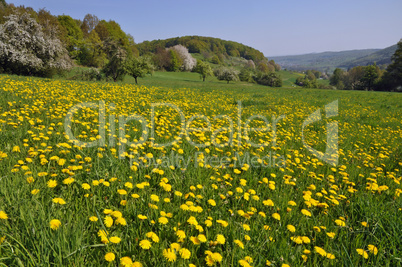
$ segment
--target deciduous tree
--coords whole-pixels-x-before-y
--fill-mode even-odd
[[[205,83],[206,78],[209,76],[213,76],[213,72],[211,67],[208,63],[199,60],[198,62],[197,60],[197,65],[195,69],[196,72],[200,74],[200,76],[203,80]]]
[[[117,80],[121,80],[123,79],[125,74],[126,74],[126,69],[124,65],[125,60],[127,55],[126,51],[113,40],[109,40],[106,45],[106,46],[108,53],[108,63],[104,66],[102,70],[106,77],[111,77],[115,83]]]
[[[225,68],[217,68],[219,69],[215,69],[214,74],[218,79],[219,80],[225,80],[229,84],[230,81],[237,81],[239,80],[238,75],[238,71],[237,71],[233,69]]]
[[[135,79],[135,83],[138,84],[137,78],[141,77],[145,77],[146,74],[151,74],[153,69],[151,65],[148,61],[148,60],[144,58],[139,58],[131,57],[127,59],[125,63],[126,73],[131,76]]]

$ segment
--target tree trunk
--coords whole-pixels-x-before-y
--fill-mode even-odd
[[[137,78],[138,77],[134,77],[136,85],[137,83],[138,85]]]

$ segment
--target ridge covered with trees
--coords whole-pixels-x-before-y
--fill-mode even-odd
[[[156,53],[161,48],[166,48],[178,45],[182,45],[187,48],[190,53],[198,53],[203,54],[204,57],[211,58],[216,57],[216,63],[222,62],[225,57],[241,57],[248,60],[259,61],[264,61],[266,59],[263,53],[251,47],[232,41],[228,41],[217,38],[197,36],[185,36],[181,37],[171,38],[163,40],[145,41],[137,45],[137,47],[141,54]]]

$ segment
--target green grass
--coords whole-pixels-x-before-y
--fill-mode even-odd
[[[177,73],[157,72],[153,75],[139,80],[139,86],[135,86],[130,78],[117,83],[71,81],[0,75],[0,211],[7,213],[8,219],[0,219],[0,266],[117,266],[122,257],[128,257],[147,266],[188,266],[190,262],[203,267],[206,263],[206,251],[220,254],[223,261],[215,266],[239,266],[239,260],[252,257],[252,266],[264,266],[268,259],[276,267],[285,263],[294,266],[401,266],[402,200],[398,194],[402,180],[402,94],[381,92],[345,91],[293,88],[292,81],[299,75],[281,71],[285,87],[275,88],[238,82],[227,84],[212,78],[203,83],[195,73]],[[187,122],[193,115],[205,115],[211,122],[212,129],[217,131],[214,140],[224,143],[230,133],[224,131],[230,118],[237,130],[238,119],[237,100],[242,102],[242,126],[253,115],[262,115],[272,122],[272,116],[287,115],[277,126],[277,144],[260,148],[250,147],[244,134],[239,147],[236,142],[232,146],[197,148],[184,138],[172,146],[160,150],[148,142],[140,146],[125,147],[127,152],[147,160],[165,159],[173,153],[189,159],[191,164],[185,169],[176,162],[174,170],[168,166],[130,168],[128,158],[118,159],[119,145],[112,146],[109,141],[111,114],[115,115],[115,136],[119,135],[118,115],[141,114],[150,125],[151,104],[156,103],[172,103],[182,110]],[[64,137],[66,113],[73,105],[83,102],[106,102],[106,147],[76,147]],[[315,158],[301,143],[302,122],[317,109],[321,109],[322,120],[304,128],[305,141],[314,149],[325,151],[327,123],[337,122],[339,130],[339,163],[335,168]],[[76,113],[70,129],[78,139],[88,141],[98,136],[99,118],[97,109],[87,109]],[[169,108],[156,108],[155,142],[173,140],[181,127],[177,112]],[[286,159],[286,167],[248,167],[232,159],[238,153],[263,157],[271,154]],[[189,260],[178,258],[174,263],[167,263],[162,251],[177,242],[192,253]],[[201,166],[194,157],[202,151],[207,161],[212,156],[229,157],[233,166],[213,167],[210,161]],[[105,225],[105,209],[120,211],[128,225],[116,225],[116,216],[111,227]],[[189,238],[202,233],[187,221],[194,215],[209,242],[196,245]],[[161,239],[148,250],[142,249],[139,244],[151,230]],[[120,244],[103,244],[97,232],[106,229],[111,235],[122,238]],[[272,134],[261,131],[250,131],[250,139],[256,142],[272,142]],[[131,140],[140,138],[142,132],[137,121],[124,128]],[[204,144],[214,138],[212,133],[189,132],[190,139]],[[339,100],[338,117],[326,118],[325,105]],[[370,253],[366,260],[355,249],[368,250],[368,244],[378,247],[378,255]],[[317,246],[334,255],[335,259],[324,258],[313,250]],[[310,243],[297,244],[290,239],[296,235],[310,238]],[[203,212],[183,211],[183,204],[192,205],[202,207]],[[166,225],[159,223],[162,211],[173,215]],[[53,219],[60,219],[60,229],[51,230],[48,223]],[[385,190],[368,190],[367,183],[374,181]],[[116,260],[109,264],[103,257],[109,252],[116,254]],[[176,234],[177,228],[186,232],[186,238],[180,243]],[[207,127],[205,121],[195,119],[191,127]],[[226,244],[213,244],[218,234],[224,235]],[[329,207],[314,206],[308,195],[321,203],[326,203]],[[48,187],[48,180],[56,180],[58,185],[53,188]],[[57,196],[67,203],[62,205],[52,202]],[[341,217],[345,219],[345,228],[335,224]],[[254,127],[262,127],[262,122],[258,119],[250,124]],[[287,225],[295,225],[296,233],[289,232]],[[311,211],[311,217],[302,214],[302,208]],[[275,206],[268,206],[262,201],[271,199]],[[219,219],[227,221],[227,228],[217,223]],[[235,244],[234,240],[242,240],[244,249]],[[280,222],[272,217],[275,212],[281,215]],[[212,217],[212,227],[206,225],[207,217]],[[64,183],[68,177],[74,178],[73,184]],[[91,186],[88,191],[81,186],[86,182]],[[92,215],[100,219],[95,222],[88,220]],[[213,118],[217,115],[227,115],[226,119]],[[139,214],[147,216],[146,220],[138,219]],[[241,212],[250,212],[249,216],[240,216]],[[211,205],[207,200],[215,200],[216,206]],[[115,103],[115,110],[109,108],[110,103]],[[127,190],[127,195],[119,193],[121,189]],[[288,201],[295,201],[297,206],[291,206]],[[31,194],[34,189],[41,190],[35,195]],[[150,195],[158,195],[158,203]],[[335,233],[333,240],[326,234]],[[305,264],[302,255],[307,257]]]

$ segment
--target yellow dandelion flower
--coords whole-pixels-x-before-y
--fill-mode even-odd
[[[129,257],[124,257],[120,259],[120,262],[121,266],[126,267],[132,267],[133,265],[132,259]]]
[[[298,236],[294,237],[290,237],[291,240],[297,244],[302,244],[303,242],[303,241],[302,237]]]
[[[251,266],[246,260],[242,259],[238,261],[239,265],[243,267],[251,267]]]
[[[151,238],[153,242],[158,243],[160,241],[158,236],[153,232],[148,232],[147,234],[146,232],[146,237]]]
[[[335,220],[335,223],[339,226],[343,226],[341,227],[346,226],[346,223],[342,220],[336,219],[338,220]]]
[[[121,218],[123,216],[121,212],[119,211],[113,211],[110,215],[114,217],[115,218]]]
[[[200,240],[196,237],[192,236],[191,235],[190,240],[194,245],[199,245],[201,243]]]
[[[99,221],[98,220],[98,218],[96,216],[92,216],[88,219],[93,222]]]
[[[324,257],[326,257],[327,254],[325,250],[320,247],[315,246],[314,249],[314,251]]]
[[[210,199],[207,201],[209,205],[210,204],[212,206],[216,206],[216,204],[215,200],[211,199]]]
[[[3,211],[0,211],[0,219],[6,220],[7,218],[8,220],[8,215]]]
[[[173,249],[169,248],[168,249],[164,249],[163,252],[163,256],[168,260],[166,261],[172,262],[176,261],[176,257],[177,258],[175,253]]]
[[[115,221],[115,224],[118,225],[126,226],[127,224],[126,220],[124,220],[126,219],[122,217],[118,217]]]
[[[223,258],[218,252],[216,252],[211,255],[211,256],[215,263],[216,262],[221,262]]]
[[[291,232],[292,232],[292,233],[296,231],[296,228],[292,225],[287,225],[287,229]]]
[[[240,248],[244,249],[244,244],[239,240],[234,240],[234,243],[240,247]]]
[[[50,224],[50,228],[53,230],[57,230],[61,225],[61,221],[57,219],[52,219],[54,220],[51,220],[49,224]]]
[[[105,230],[100,230],[98,231],[98,235],[101,239],[101,242],[105,244],[109,243],[109,241],[107,237],[108,232],[103,231]]]
[[[109,241],[112,243],[117,244],[121,242],[121,238],[120,238],[116,236],[113,236],[109,238]]]
[[[305,209],[302,209],[301,212],[303,215],[310,217],[312,216],[311,212]]]
[[[105,214],[110,214],[114,211],[111,209],[104,209],[103,212]]]
[[[72,184],[75,180],[73,179],[75,178],[70,177],[68,178],[67,178],[63,180],[63,184],[68,185]]]
[[[113,220],[111,216],[106,216],[104,220],[104,222],[105,226],[109,228],[110,227],[113,225]]]
[[[195,217],[191,216],[187,221],[190,225],[196,225],[194,226],[198,225],[198,223]]]
[[[280,214],[276,213],[272,214],[272,217],[277,220],[280,221],[281,217]]]
[[[124,189],[119,189],[117,190],[118,194],[123,195],[127,195],[127,191]]]
[[[91,187],[88,183],[84,183],[80,186],[85,190],[89,190]]]
[[[334,238],[336,234],[333,232],[330,232],[326,233],[327,235],[328,236],[332,239]]]
[[[163,216],[159,218],[158,221],[160,224],[167,224],[169,220],[165,217],[164,218]]]
[[[35,195],[39,193],[41,191],[38,189],[33,189],[31,192],[32,195]]]
[[[147,250],[151,248],[152,246],[151,242],[149,240],[143,239],[145,240],[141,240],[139,244],[139,245],[142,249]]]
[[[215,261],[213,259],[211,255],[207,255],[205,259],[207,266],[211,266],[215,265]]]
[[[265,206],[274,206],[274,202],[270,199],[266,199],[268,200],[264,200],[263,203]]]
[[[47,186],[50,188],[53,188],[57,186],[57,181],[55,180],[50,180],[47,182]]]
[[[250,231],[251,229],[249,225],[247,224],[243,224],[243,229],[246,231]]]
[[[216,220],[217,223],[224,227],[227,227],[228,226],[228,222],[224,220]],[[212,221],[211,224],[212,226]]]
[[[105,255],[105,260],[109,262],[111,262],[115,260],[115,254],[110,252]]]
[[[369,244],[368,247],[369,252],[374,253],[372,254],[376,255],[378,254],[378,250],[376,246]]]
[[[224,243],[225,245],[225,238],[222,234],[218,234],[216,238],[216,240],[218,243],[223,245]]]
[[[177,234],[178,238],[183,239],[187,236],[186,235],[184,231],[182,230],[178,230],[176,233],[176,236]]]
[[[61,198],[53,198],[52,201],[54,203],[62,205],[64,205],[67,203]]]
[[[139,214],[137,217],[141,220],[143,220],[147,219],[147,216]]]
[[[201,234],[197,236],[198,240],[202,243],[208,242],[207,241],[207,239],[205,235]]]
[[[356,249],[357,253],[362,256],[366,259],[368,259],[369,256],[367,252],[363,249]]]
[[[150,197],[152,201],[157,202],[159,202],[160,201],[158,196],[154,194],[153,193]]]
[[[312,241],[306,236],[302,236],[301,238],[303,242],[303,243],[308,244]]]
[[[185,259],[189,259],[191,257],[191,253],[188,249],[184,248],[181,248],[179,251],[179,253],[181,257],[181,258]]]

